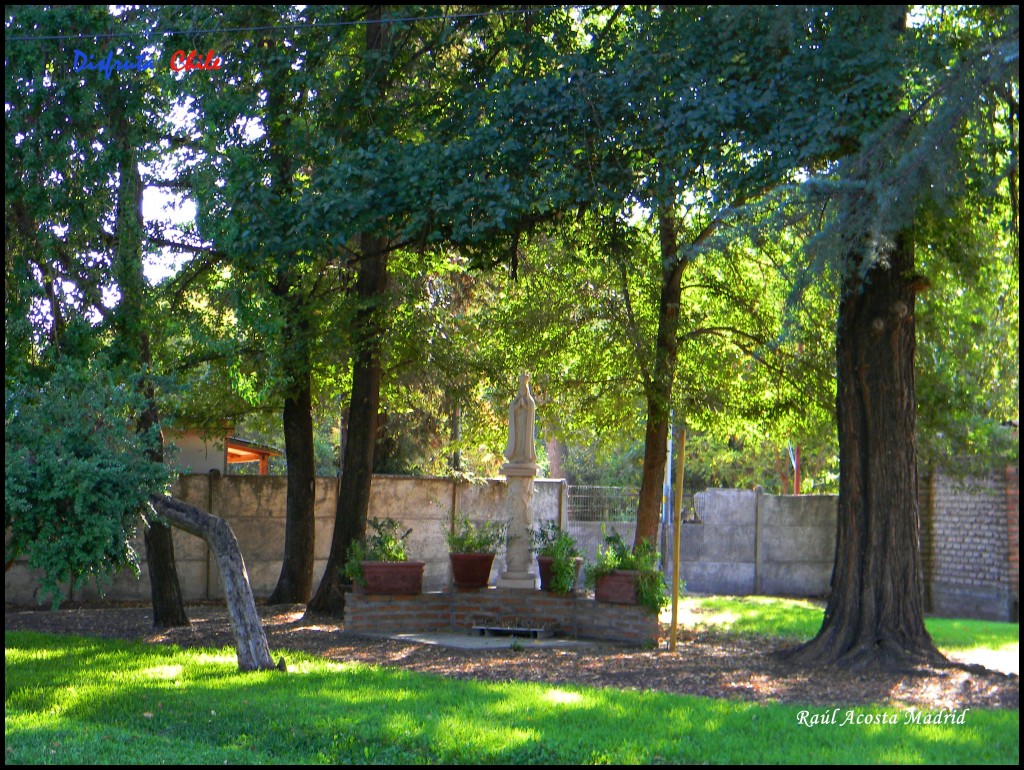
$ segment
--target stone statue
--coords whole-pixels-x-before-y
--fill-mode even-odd
[[[534,479],[538,471],[534,434],[535,402],[530,393],[528,385],[528,376],[524,371],[519,378],[519,389],[509,408],[509,440],[504,454],[508,461],[502,468],[507,484],[506,508],[508,513],[510,541],[506,550],[506,571],[500,576],[497,584],[498,588],[533,590],[536,586],[536,575],[531,571],[532,557],[529,549]]]
[[[519,389],[509,408],[509,438],[507,447],[504,454],[510,464],[536,464],[536,455],[534,431],[535,403],[528,386],[528,376],[524,371],[519,378]]]

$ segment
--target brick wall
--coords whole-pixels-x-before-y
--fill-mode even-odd
[[[645,646],[658,641],[660,627],[657,617],[634,606],[606,603],[580,597],[565,597],[537,591],[521,591],[491,588],[484,590],[447,593],[426,593],[410,596],[349,593],[346,598],[344,629],[346,633],[365,635],[402,633],[470,631],[476,625],[520,628],[547,629],[563,636],[618,641]]]
[[[983,618],[1008,620],[1017,590],[1016,567],[1010,568],[1019,558],[1016,468],[1012,475],[1005,472],[993,473],[983,478],[956,479],[936,472],[921,480],[922,563],[928,612],[941,616]]]
[[[1005,470],[1005,505],[1007,529],[1008,552],[1008,575],[1010,599],[1010,615],[1009,620],[1015,622],[1019,621],[1019,468],[1015,466],[1008,466]]]

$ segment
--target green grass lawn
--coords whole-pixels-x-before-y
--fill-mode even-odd
[[[22,632],[5,633],[5,759],[7,763],[291,763],[520,763],[955,763],[1018,763],[1019,711],[929,712],[962,718],[963,724],[907,724],[907,711],[884,708],[839,708],[835,724],[808,725],[829,710],[643,692],[538,684],[458,681],[400,670],[334,662],[290,653],[288,672],[237,673],[234,650],[182,650],[175,647]]]
[[[701,626],[739,634],[773,637],[795,641],[807,640],[813,637],[821,627],[823,615],[823,603],[809,600],[770,597],[688,596],[680,599],[680,622],[685,626]],[[937,647],[946,652],[956,652],[979,648],[998,650],[1015,650],[1019,648],[1019,624],[961,619],[926,618],[925,625]],[[670,621],[670,613],[666,609],[661,620]]]

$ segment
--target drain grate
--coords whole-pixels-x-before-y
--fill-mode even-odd
[[[499,636],[507,636],[538,639],[550,638],[554,636],[554,632],[550,629],[532,628],[515,628],[488,626],[478,626],[473,627],[473,631],[476,635],[492,637]]]

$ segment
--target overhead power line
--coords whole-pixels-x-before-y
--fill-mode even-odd
[[[132,32],[87,33],[29,36],[25,35],[5,36],[5,44],[9,42],[36,42],[56,40],[91,39],[105,39],[116,38],[182,35],[219,34],[229,34],[248,32],[283,32],[292,30],[360,26],[373,24],[398,23],[453,19],[468,19],[521,14],[529,14],[560,8],[582,9],[590,6],[547,5],[518,7],[504,9],[500,8],[481,13],[443,14],[432,16],[408,17],[390,17],[377,20],[355,20],[301,24],[285,24],[274,26],[233,27],[210,29],[137,31]]]

